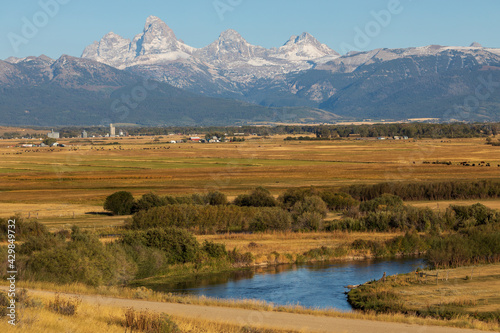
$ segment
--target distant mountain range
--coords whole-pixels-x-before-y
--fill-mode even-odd
[[[445,47],[436,45],[403,49],[379,49],[367,52],[352,52],[346,55],[339,54],[307,33],[292,37],[281,47],[268,49],[250,44],[235,30],[226,30],[213,43],[200,49],[194,48],[177,39],[174,32],[159,18],[152,16],[147,19],[143,32],[130,40],[110,32],[99,41],[87,46],[79,59],[65,55],[55,61],[47,57],[9,58],[0,62],[0,113],[5,124],[18,125],[88,125],[110,122],[183,125],[215,125],[278,122],[330,122],[340,119],[379,119],[440,118],[444,121],[481,121],[500,120],[500,49],[486,48],[475,42],[469,47]]]

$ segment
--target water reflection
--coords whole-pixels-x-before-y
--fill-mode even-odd
[[[157,284],[153,288],[160,291],[197,295],[204,295],[210,297],[241,299],[258,299],[277,304],[299,304],[307,307],[322,308],[336,308],[342,310],[350,310],[351,308],[346,299],[344,286],[360,284],[373,279],[380,279],[385,271],[389,275],[413,271],[424,262],[420,259],[396,259],[392,260],[372,260],[334,263],[294,264],[244,270],[226,273],[197,276],[185,281],[173,284]]]

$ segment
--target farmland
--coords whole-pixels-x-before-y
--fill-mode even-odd
[[[30,211],[46,217],[77,216],[90,209],[98,212],[105,197],[118,190],[127,190],[138,196],[152,191],[158,194],[175,195],[219,190],[230,197],[258,186],[264,186],[276,195],[291,187],[315,186],[320,187],[329,186],[340,187],[352,184],[371,184],[386,181],[427,181],[442,180],[493,179],[499,176],[500,153],[497,147],[486,145],[483,139],[372,141],[345,140],[312,142],[285,142],[281,136],[268,138],[250,137],[244,143],[230,143],[208,144],[191,143],[171,144],[165,138],[155,141],[153,137],[99,139],[94,142],[90,140],[60,140],[68,146],[64,148],[15,148],[22,140],[0,140],[0,216],[6,216],[17,212],[27,216]],[[467,167],[457,164],[465,161],[478,165],[482,161],[490,163],[490,167],[483,166]],[[423,164],[435,161],[452,162],[452,165],[436,164]],[[55,205],[65,205],[63,209],[54,209]]]
[[[448,257],[439,245],[472,250],[479,243],[496,242],[498,221],[499,193],[500,155],[496,146],[486,144],[486,139],[358,140],[285,140],[284,136],[247,136],[244,142],[203,144],[194,142],[169,143],[184,137],[138,137],[58,140],[65,147],[27,147],[33,140],[0,140],[0,219],[18,215],[20,230],[40,233],[34,237],[22,235],[21,248],[25,253],[19,258],[28,266],[23,276],[28,286],[41,282],[42,289],[53,289],[54,284],[70,287],[69,281],[95,286],[145,286],[246,267],[333,260],[347,260],[430,254],[436,265],[498,262],[498,255],[486,256],[487,248],[469,255],[453,250]],[[136,207],[120,216],[104,210],[103,203],[112,194],[127,193]],[[400,198],[380,190],[364,190],[362,185],[380,184],[391,181]],[[64,270],[64,274],[53,274],[53,258],[63,258],[57,264],[79,267],[79,270]],[[245,205],[244,193],[249,197],[270,198],[271,205]],[[186,242],[186,257],[174,257],[176,250],[167,245],[175,241]],[[453,192],[463,196],[445,196],[450,184],[464,183]],[[497,301],[491,298],[489,307],[479,310],[488,314]],[[216,194],[223,197],[221,202],[204,201]],[[424,201],[426,192],[441,200]],[[487,189],[484,196],[475,194],[474,189]],[[76,264],[81,260],[93,260],[89,265]],[[348,206],[337,206],[342,197]],[[36,222],[46,226],[51,233],[37,226]],[[152,206],[139,206],[142,201]],[[465,230],[478,230],[468,235]],[[499,327],[493,320],[490,327]],[[465,207],[447,208],[457,204]]]

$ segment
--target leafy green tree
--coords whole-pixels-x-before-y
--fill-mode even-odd
[[[212,132],[208,132],[205,136],[206,141],[207,140],[211,140],[214,137],[216,137],[221,140],[224,140],[226,136],[225,133],[216,131]]]
[[[291,229],[292,221],[292,217],[288,212],[276,207],[277,208],[262,208],[254,217],[251,221],[249,225],[249,230],[256,232],[264,232],[269,230],[278,231],[288,231]]]
[[[219,205],[225,205],[228,203],[226,195],[218,191],[212,191],[208,193],[207,193],[205,197],[206,197],[206,202],[210,205],[214,205],[212,206]]]
[[[268,190],[262,187],[258,187],[249,194],[240,195],[234,200],[234,204],[238,206],[255,207],[273,207],[277,205],[277,201],[271,194]]]
[[[48,235],[50,233],[46,226],[36,221],[26,221],[19,216],[14,216],[9,219],[16,221],[16,240],[23,240],[27,237],[42,237]],[[9,230],[8,223],[8,219],[0,218],[0,240],[7,240],[8,230]]]
[[[393,209],[398,207],[402,207],[404,203],[402,199],[398,196],[390,194],[384,194],[372,200],[367,201],[360,203],[360,211],[365,212],[373,212],[378,210],[382,210]]]
[[[293,225],[293,229],[297,231],[302,231],[306,230],[311,231],[318,231],[323,230],[323,220],[322,215],[317,212],[311,211],[313,212],[306,212],[299,216],[297,218]]]
[[[70,242],[60,241],[56,247],[52,245],[42,249],[30,246],[27,252],[34,250],[25,260],[24,265],[25,267],[21,274],[24,279],[32,279],[60,283],[73,283],[78,282],[94,286],[99,286],[105,284],[123,283],[131,278],[134,271],[127,268],[127,259],[124,254],[120,249],[109,251],[106,245],[102,244],[97,237],[87,232],[82,232],[77,228],[73,228]]]
[[[226,249],[225,244],[220,244],[205,240],[203,243],[202,248],[210,257],[219,259],[227,257],[227,253],[228,254]]]
[[[122,236],[122,243],[129,245],[142,245],[148,247],[159,249],[165,252],[169,263],[172,264],[194,262],[200,257],[200,245],[194,236],[189,232],[185,230],[173,227],[168,227],[166,228],[161,228],[151,229],[144,231],[137,231],[129,232]]]
[[[133,195],[129,192],[125,191],[119,191],[107,197],[104,205],[104,209],[110,211],[115,215],[127,215],[131,214],[135,203]]]
[[[305,197],[311,196],[320,195],[320,191],[315,188],[311,187],[309,188],[291,188],[284,192],[278,199],[282,203],[285,208],[289,209],[294,206],[298,202],[304,200]]]
[[[53,138],[47,138],[42,142],[46,145],[50,146],[57,142],[57,140]]]
[[[326,190],[321,193],[320,198],[326,203],[328,208],[333,211],[347,210],[360,204],[351,195],[344,193],[336,193]]]
[[[148,210],[152,208],[157,207],[163,206],[166,204],[166,200],[163,199],[157,195],[153,193],[147,193],[142,196],[134,205],[132,211],[135,212],[143,210]]]
[[[321,126],[316,130],[316,134],[317,138],[330,138],[331,136],[331,132],[329,128],[325,126]]]
[[[323,200],[318,196],[309,196],[300,201],[299,201],[293,206],[292,210],[292,214],[297,217],[305,213],[318,213],[322,218],[326,217],[328,210],[327,206]]]

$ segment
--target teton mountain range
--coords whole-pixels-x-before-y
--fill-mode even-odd
[[[220,125],[262,122],[330,122],[340,119],[381,119],[440,118],[444,121],[483,121],[500,120],[500,49],[486,48],[477,43],[467,47],[447,47],[435,45],[402,49],[379,49],[367,52],[351,52],[342,56],[307,33],[292,37],[281,47],[268,49],[250,44],[235,30],[227,30],[208,46],[197,49],[186,44],[159,18],[152,16],[147,19],[143,32],[130,40],[111,32],[87,47],[79,58],[64,55],[56,60],[45,57],[9,58],[0,62],[0,112],[4,124],[17,125],[96,125],[108,122],[137,123],[147,125]]]

